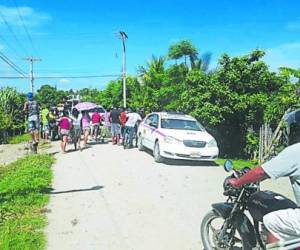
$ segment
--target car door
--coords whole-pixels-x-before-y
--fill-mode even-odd
[[[152,123],[153,115],[149,115],[149,116],[145,118],[145,120],[141,125],[141,132],[143,143],[144,146],[148,148],[150,148],[151,144],[150,143],[150,138],[149,138],[151,134],[151,128],[150,124]]]
[[[157,136],[156,130],[158,129],[159,118],[158,114],[153,114],[151,118],[151,123],[149,124],[150,128],[148,131],[148,135],[147,135],[149,143],[149,148],[152,149],[154,148],[154,146]]]

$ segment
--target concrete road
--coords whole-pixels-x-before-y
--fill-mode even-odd
[[[49,225],[46,230],[48,239],[48,249],[59,250],[90,250],[94,249],[101,250],[193,250],[202,249],[199,230],[202,217],[210,208],[211,203],[225,200],[222,194],[222,184],[225,174],[223,169],[217,166],[200,163],[183,162],[173,163],[168,165],[155,163],[150,153],[140,152],[136,149],[125,150],[121,147],[108,144],[99,144],[83,151],[71,152],[64,155],[57,153],[57,161],[54,167],[54,179],[48,213]]]

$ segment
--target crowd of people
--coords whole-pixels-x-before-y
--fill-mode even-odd
[[[79,110],[74,107],[70,110],[62,104],[60,111],[55,107],[42,107],[42,110],[31,92],[27,94],[28,100],[24,105],[24,111],[27,115],[28,125],[28,129],[32,136],[32,144],[38,145],[41,136],[47,142],[55,139],[60,138],[61,142],[61,153],[67,153],[67,146],[70,141],[74,144],[76,150],[77,148],[81,150],[90,147],[89,142],[101,140],[103,143],[105,138],[111,137],[112,144],[117,145],[122,145],[125,143],[128,148],[133,147],[133,139],[139,124],[145,116],[144,108],[141,108],[135,111],[130,108],[126,109],[122,108],[114,107],[104,113],[99,113],[96,109],[93,113],[88,110]],[[127,141],[123,139],[127,137]]]

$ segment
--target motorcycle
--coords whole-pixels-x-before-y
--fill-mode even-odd
[[[224,168],[226,172],[233,171],[233,174],[225,178],[223,185],[224,190],[223,195],[227,197],[226,202],[212,204],[212,210],[207,213],[204,217],[201,224],[201,236],[203,245],[205,250],[218,249],[244,249],[246,250],[255,248],[258,249],[266,249],[267,241],[267,231],[263,224],[263,217],[268,213],[282,209],[293,208],[298,207],[293,201],[280,194],[270,191],[260,191],[259,183],[246,184],[239,188],[235,188],[227,184],[228,179],[233,178],[239,178],[250,170],[248,167],[238,171],[233,169],[233,165],[232,161],[228,160],[224,163]],[[291,246],[295,248],[298,246],[294,244]]]

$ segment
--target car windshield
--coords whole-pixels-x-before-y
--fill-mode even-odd
[[[161,122],[161,127],[167,129],[187,130],[200,131],[205,131],[204,127],[198,122],[193,120],[175,119],[162,119]]]

